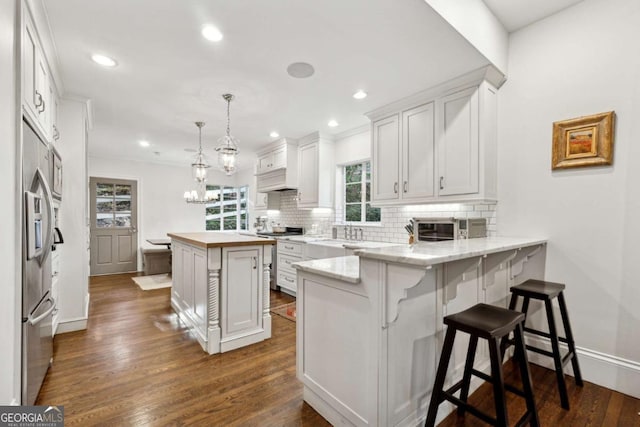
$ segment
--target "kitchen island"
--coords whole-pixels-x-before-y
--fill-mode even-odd
[[[544,278],[546,239],[494,237],[357,250],[354,256],[301,262],[293,265],[297,270],[297,376],[304,386],[304,400],[334,425],[375,426],[408,426],[423,425],[443,340],[443,317],[482,302],[507,307],[509,287],[531,278]],[[446,386],[453,384],[461,378],[468,344],[468,334],[458,334],[452,356]],[[489,360],[485,344],[480,344],[474,368],[489,372]],[[438,413],[438,423],[452,408],[450,404],[443,402]],[[481,382],[475,377],[471,388],[476,389]]]
[[[192,233],[170,233],[172,252],[172,278],[171,305],[181,319],[193,332],[203,349],[210,354],[225,352],[271,338],[271,326],[269,285],[270,279],[271,249],[276,240],[233,233],[209,232]]]

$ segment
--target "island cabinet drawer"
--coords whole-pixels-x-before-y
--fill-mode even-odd
[[[278,286],[294,291],[297,291],[296,276],[297,275],[282,271],[278,271]]]
[[[303,258],[300,256],[295,256],[284,254],[278,254],[277,265],[278,269],[289,273],[295,276],[296,272],[292,264],[298,262],[303,261]]]
[[[278,253],[282,253],[287,254],[303,256],[303,243],[296,242],[292,242],[287,240],[279,240],[277,244],[277,249]]]

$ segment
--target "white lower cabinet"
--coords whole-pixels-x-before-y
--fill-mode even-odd
[[[277,249],[276,275],[277,273],[276,281],[277,285],[285,292],[295,296],[297,288],[296,271],[292,266],[293,263],[303,261],[304,259],[304,248],[305,244],[302,242],[294,242],[287,240],[278,240]]]
[[[59,309],[60,305],[59,296],[60,295],[59,288],[60,259],[60,246],[58,245],[55,251],[52,251],[51,272],[52,279],[51,284],[51,295],[57,305],[53,312],[52,317],[52,335],[55,336],[59,323]]]
[[[261,257],[258,249],[252,248],[246,249],[241,248],[223,248],[222,257],[223,261],[221,295],[221,318],[226,320],[222,325],[222,339],[256,330],[262,328],[262,303],[260,296]]]
[[[206,248],[172,240],[172,278],[171,304],[174,309],[193,332],[204,350],[211,354],[224,352],[255,343],[271,337],[271,321],[269,311],[269,266],[271,262],[271,245],[249,246],[213,247]]]

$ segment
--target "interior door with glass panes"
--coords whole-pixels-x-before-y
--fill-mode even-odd
[[[91,238],[90,275],[114,274],[126,272],[137,271],[138,234],[137,229],[137,182],[129,180],[90,177],[90,202]]]

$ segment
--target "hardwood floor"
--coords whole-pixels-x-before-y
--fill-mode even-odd
[[[216,426],[323,426],[330,425],[302,400],[302,387],[295,377],[295,323],[276,315],[272,317],[273,330],[272,339],[227,353],[210,356],[205,353],[191,334],[178,320],[170,305],[169,289],[142,291],[131,280],[132,274],[92,277],[90,286],[91,298],[88,330],[57,335],[54,341],[54,363],[45,379],[37,404],[64,405],[66,426],[112,425],[123,426],[176,426],[183,425]],[[560,409],[553,372],[532,365],[533,377],[542,426],[640,426],[640,401],[586,382],[583,389],[577,388],[569,381],[571,412]],[[469,398],[491,414],[493,402],[490,388],[486,384]],[[471,415],[459,419],[453,413],[440,426],[467,426],[484,425]],[[508,395],[509,413],[513,422],[524,412],[523,400]],[[271,305],[275,306],[292,302],[293,298],[285,294],[272,292]],[[519,384],[507,362],[508,381]]]
[[[539,418],[541,426],[558,427],[572,426],[579,427],[612,427],[616,426],[625,427],[640,426],[640,400],[585,381],[583,387],[577,387],[572,377],[567,376],[567,386],[571,410],[567,411],[562,409],[554,371],[530,364]],[[484,412],[493,416],[495,413],[492,386],[485,382],[469,399],[469,403],[477,407]],[[469,414],[459,417],[455,411],[440,423],[438,427],[467,426],[487,426],[484,422]],[[508,413],[510,424],[514,425],[526,410],[524,399],[507,392]],[[517,365],[509,360],[504,366],[506,381],[520,388],[521,384]]]
[[[171,310],[169,289],[141,291],[127,275],[92,277],[90,285],[91,300],[88,327],[86,331],[56,335],[54,342],[54,362],[45,380],[36,404],[65,405],[65,426],[108,425],[135,426],[201,425],[205,426],[298,425],[319,426],[330,425],[302,400],[302,387],[295,377],[295,323],[278,316],[272,318],[273,332],[270,340],[223,354],[208,356]],[[276,292],[271,301],[274,306],[292,302],[294,298]]]

